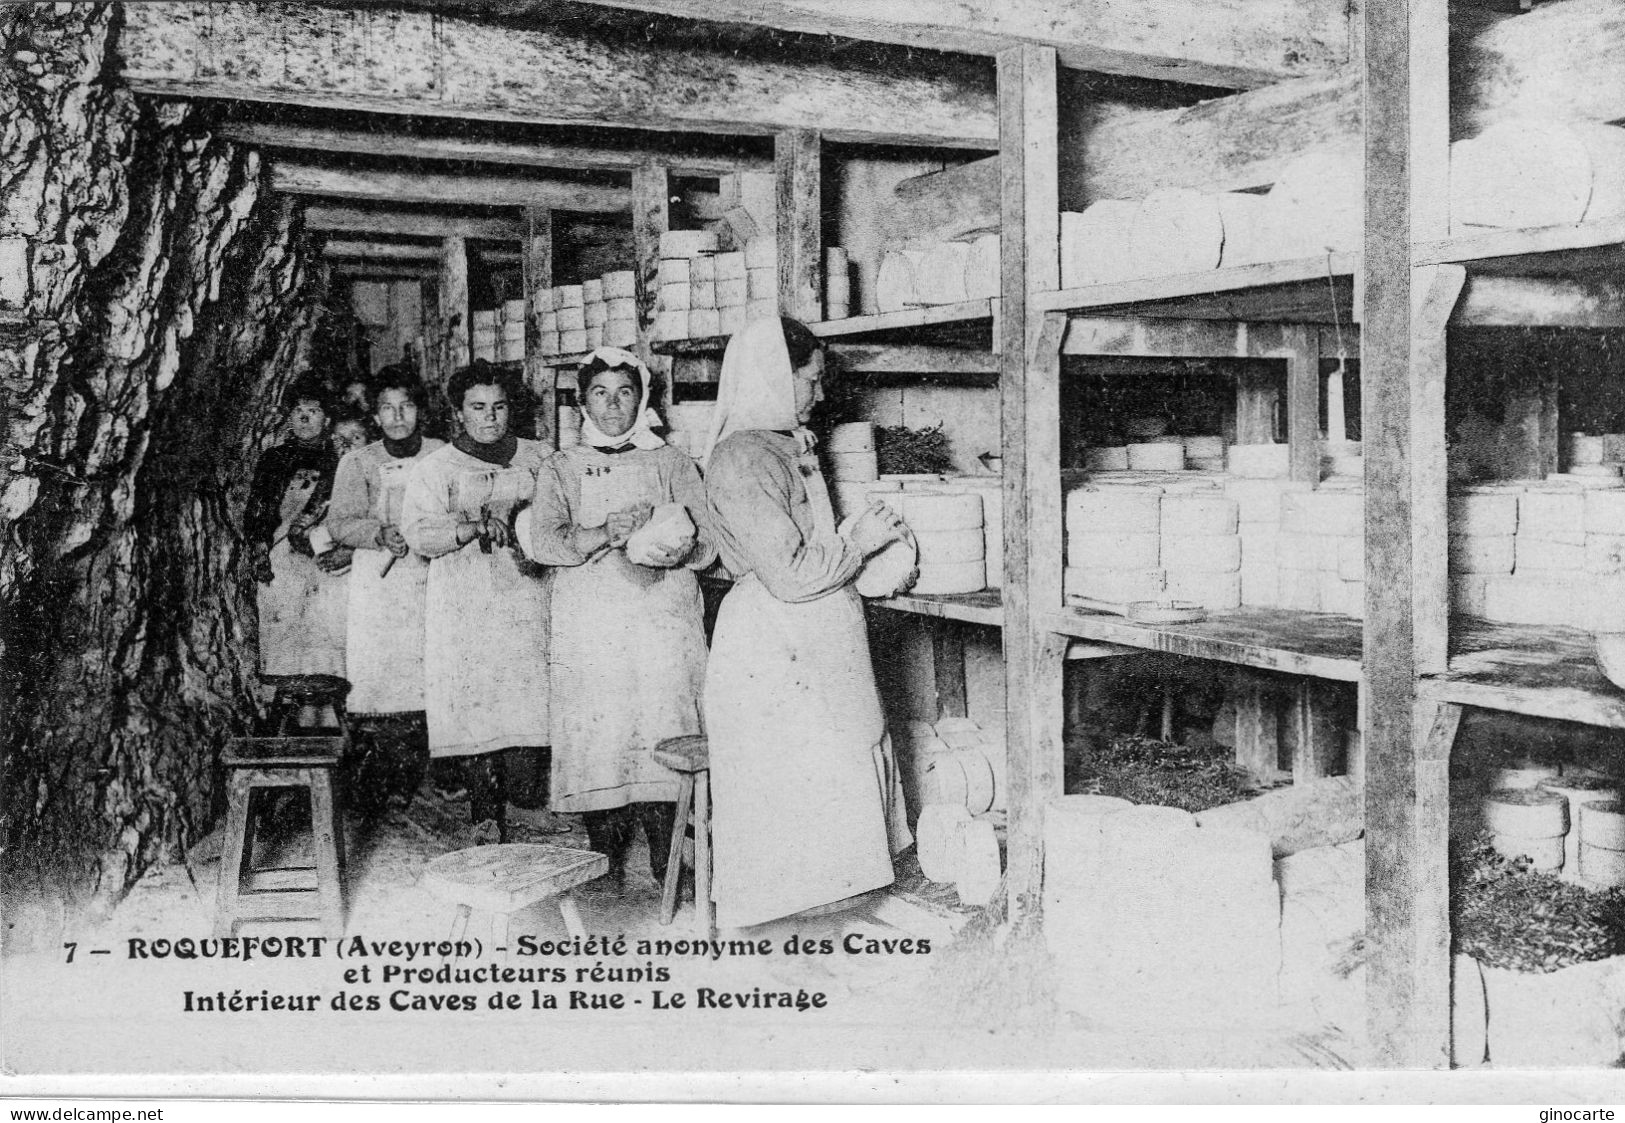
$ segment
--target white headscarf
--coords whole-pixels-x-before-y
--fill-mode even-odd
[[[626,432],[612,436],[603,434],[583,407],[580,433],[583,443],[599,448],[616,448],[629,443],[638,449],[649,450],[663,446],[666,442],[651,429],[664,425],[659,416],[649,405],[652,377],[648,367],[634,354],[619,348],[602,347],[592,351],[585,362],[589,363],[596,359],[611,368],[620,367],[631,368],[639,372],[642,389],[636,420]]]
[[[724,353],[712,426],[701,463],[707,465],[716,446],[731,433],[748,430],[794,431],[801,441],[803,451],[811,450],[813,439],[797,417],[793,371],[780,320],[774,317],[754,320],[731,338]]]

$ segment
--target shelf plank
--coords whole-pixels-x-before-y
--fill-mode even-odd
[[[701,356],[719,354],[724,351],[731,337],[729,334],[711,336],[653,341],[650,348],[657,354],[671,356]]]
[[[1361,676],[1362,631],[1360,621],[1347,616],[1268,608],[1243,608],[1189,624],[1145,624],[1119,616],[1070,606],[1050,619],[1051,630],[1073,637],[1337,681],[1357,682]]]
[[[1352,320],[1352,276],[1359,268],[1360,254],[1337,253],[1326,256],[1301,258],[1161,277],[1154,277],[1034,294],[1031,303],[1036,310],[1072,312],[1111,308],[1121,315],[1286,322],[1333,323],[1333,297],[1336,293],[1336,317],[1346,324]]]
[[[808,325],[813,334],[822,338],[842,338],[952,324],[967,324],[994,320],[996,301],[993,297],[951,304],[917,307],[899,311],[852,317],[845,319],[812,323]]]
[[[1446,672],[1421,679],[1420,693],[1425,699],[1625,730],[1625,692],[1611,684],[1594,660],[1592,634],[1571,628],[1505,625],[1467,617],[1455,617],[1452,624],[1452,652]]]
[[[1467,266],[1471,272],[1494,275],[1563,277],[1577,274],[1616,271],[1625,263],[1625,216],[1568,225],[1492,231],[1419,243],[1413,249],[1412,266],[1455,263]]]
[[[866,601],[870,605],[900,612],[997,627],[1002,627],[1004,617],[1000,590],[988,589],[975,593],[938,596],[912,595],[908,594]]]

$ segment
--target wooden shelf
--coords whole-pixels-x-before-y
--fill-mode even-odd
[[[1198,623],[1171,625],[1144,624],[1119,616],[1070,606],[1047,621],[1050,631],[1078,638],[1330,680],[1356,682],[1361,678],[1362,628],[1359,620],[1347,616],[1267,608],[1244,608],[1214,615]]]
[[[1570,225],[1490,231],[1419,244],[1413,248],[1413,265],[1463,264],[1472,272],[1490,275],[1562,277],[1602,272],[1617,272],[1625,262],[1625,216]]]
[[[903,310],[814,323],[807,325],[814,335],[827,339],[856,339],[898,334],[920,338],[938,339],[956,329],[991,327],[995,318],[998,301],[992,297],[958,303],[917,307]]]
[[[1267,322],[1333,323],[1332,292],[1336,293],[1337,318],[1346,325],[1353,320],[1353,276],[1360,268],[1359,253],[1337,253],[1326,255],[1218,269],[1196,273],[1147,278],[1033,294],[1029,306],[1038,311],[1081,312],[1111,309],[1114,315]]]
[[[900,612],[948,619],[996,627],[1003,627],[1002,595],[998,589],[986,589],[975,593],[938,596],[906,594],[889,598],[869,600],[867,604]]]
[[[650,347],[653,353],[670,356],[700,356],[717,354],[725,350],[731,335],[717,335],[704,337],[664,340],[651,343]]]
[[[1467,617],[1452,619],[1450,668],[1444,674],[1422,678],[1418,693],[1429,700],[1614,728],[1625,728],[1625,693],[1605,677],[1594,659],[1592,634],[1571,628],[1505,625]]]

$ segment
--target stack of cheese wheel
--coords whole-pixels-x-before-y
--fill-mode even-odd
[[[1222,436],[1212,435],[1198,435],[1182,438],[1186,463],[1192,468],[1200,471],[1221,472],[1225,467],[1225,443]]]
[[[536,322],[538,352],[544,356],[553,356],[560,353],[559,326],[557,312],[557,290],[553,288],[542,288],[535,293],[532,302],[532,314]]]
[[[1558,793],[1566,800],[1569,829],[1565,837],[1564,862],[1561,876],[1563,880],[1577,883],[1581,881],[1582,858],[1581,854],[1582,838],[1581,821],[1586,803],[1617,801],[1621,798],[1621,785],[1617,780],[1600,776],[1576,774],[1557,777],[1545,777],[1539,783],[1540,788]]]
[[[601,289],[605,306],[605,319],[603,334],[603,345],[624,348],[635,346],[637,341],[638,320],[636,296],[635,275],[630,269],[605,273],[601,279]]]
[[[1496,485],[1473,485],[1460,488],[1449,496],[1449,562],[1452,611],[1478,617],[1486,616],[1486,589],[1491,578],[1509,576],[1513,570],[1521,488]]]
[[[747,319],[748,295],[748,269],[743,251],[718,253],[714,257],[716,308],[717,306],[719,333],[730,335],[743,329]]]
[[[1084,463],[1087,469],[1093,471],[1123,471],[1129,468],[1128,450],[1126,446],[1104,446],[1100,447],[1090,447],[1085,450]]]
[[[983,508],[983,538],[987,588],[998,588],[1002,586],[1004,556],[1002,507],[1003,483],[1001,476],[967,476],[954,478],[950,486],[958,486],[981,496]]]
[[[604,328],[607,321],[608,311],[604,299],[603,286],[601,278],[591,278],[583,281],[583,307],[587,350],[594,350],[604,345]]]
[[[1580,805],[1579,846],[1580,876],[1583,883],[1594,888],[1607,888],[1625,886],[1625,805],[1618,800],[1586,801]]]
[[[902,497],[902,517],[915,536],[919,551],[919,577],[913,588],[914,593],[940,595],[974,592],[985,588],[986,570],[984,546],[982,497],[976,494],[905,493]]]
[[[1159,565],[1162,493],[1156,488],[1105,488],[1098,490],[1075,489],[1065,497],[1066,560],[1064,591],[1069,594],[1116,605],[1156,599],[1164,590],[1165,574]]]
[[[904,249],[887,251],[883,256],[876,275],[876,304],[881,313],[901,311],[921,303],[917,294],[917,279],[923,267],[926,254],[923,250]]]
[[[1166,574],[1166,593],[1173,599],[1193,602],[1213,611],[1239,608],[1241,601],[1241,541],[1238,531],[1238,505],[1233,499],[1209,495],[1166,495],[1161,499],[1159,564]]]
[[[1184,444],[1177,438],[1161,438],[1143,443],[1134,443],[1127,446],[1128,468],[1134,471],[1182,471],[1186,468]]]
[[[675,339],[719,335],[720,325],[716,300],[716,265],[712,257],[718,250],[717,236],[713,231],[665,231],[660,238],[661,259],[657,271],[659,286],[655,331],[657,339]]]
[[[874,437],[874,427],[871,421],[837,424],[832,428],[826,445],[832,480],[838,489],[843,485],[861,485],[865,488],[878,480],[878,465]]]
[[[1567,803],[1563,796],[1541,788],[1503,789],[1493,790],[1484,800],[1482,807],[1485,823],[1492,836],[1492,844],[1496,851],[1509,858],[1527,857],[1535,870],[1558,871],[1564,862],[1564,839],[1568,829]]]
[[[1289,446],[1282,444],[1233,444],[1227,450],[1227,469],[1231,475],[1243,478],[1278,478],[1288,476],[1290,467],[1290,455]]]
[[[1119,200],[1099,200],[1081,212],[1063,212],[1060,217],[1060,248],[1061,284],[1064,289],[1128,280],[1142,274],[1132,252],[1131,239],[1138,208],[1137,202]]]
[[[572,406],[559,406],[558,411],[558,447],[562,449],[574,447],[581,443],[581,432],[582,417],[580,409]]]
[[[711,253],[699,255],[689,259],[689,296],[688,333],[690,338],[707,338],[721,334],[721,318],[718,306],[717,268],[719,255]]]
[[[1324,485],[1316,491],[1288,491],[1281,496],[1281,529],[1276,541],[1280,607],[1301,611],[1337,613],[1360,619],[1364,611],[1364,493],[1358,486],[1341,488]]]
[[[777,243],[773,237],[759,236],[747,242],[744,251],[747,274],[747,293],[746,322],[778,316]]]
[[[560,337],[560,353],[573,355],[585,352],[587,348],[584,289],[583,285],[563,285],[555,290],[556,315]]]
[[[938,738],[931,723],[921,720],[891,721],[890,734],[906,805],[911,815],[916,816],[928,801],[926,797],[931,788],[930,774],[932,758],[937,754],[949,752],[948,746]]]
[[[851,314],[851,285],[850,264],[846,250],[837,246],[825,248],[824,263],[824,304],[826,320],[839,320],[849,318]]]
[[[1453,229],[1473,227],[1517,228],[1570,224],[1625,214],[1625,130],[1598,122],[1512,117],[1497,122],[1473,137],[1452,143],[1450,153],[1450,216]]]
[[[504,362],[519,362],[525,358],[525,339],[528,304],[524,299],[507,301],[503,303],[501,329],[498,351],[498,360]]]
[[[498,313],[494,310],[477,310],[472,313],[472,326],[470,342],[472,359],[493,362],[497,361]]]
[[[1326,255],[1329,251],[1352,252],[1361,249],[1364,233],[1363,153],[1359,146],[1343,144],[1299,156],[1284,168],[1268,194],[1268,247],[1262,251],[1269,260]]]

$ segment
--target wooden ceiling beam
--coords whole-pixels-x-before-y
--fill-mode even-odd
[[[1324,75],[1350,62],[1350,22],[1346,0],[1055,0],[919,0],[883,5],[867,0],[705,0],[703,18],[802,33],[835,35],[931,50],[990,55],[1008,47],[1026,45],[1055,48],[1061,65],[1086,70],[1234,89],[1252,88],[1288,78]],[[691,0],[587,0],[595,5],[689,18],[702,14]]]
[[[786,128],[817,128],[830,140],[992,149],[998,144],[992,66],[877,68],[754,57],[727,49],[624,42],[551,28],[522,30],[413,9],[333,9],[301,4],[164,4],[129,4],[118,44],[124,82],[138,93],[159,96],[232,99],[362,111],[544,124],[585,124],[653,130],[765,135]]]
[[[601,146],[482,140],[370,130],[325,128],[241,121],[225,123],[216,130],[221,136],[255,146],[305,151],[420,160],[460,161],[528,167],[627,172],[647,160],[658,160],[679,174],[716,175],[745,171],[771,171],[772,163],[769,158],[747,155],[735,156]]]
[[[630,208],[630,189],[600,185],[491,176],[468,176],[347,169],[276,160],[272,168],[272,188],[283,193],[331,198],[420,204],[510,206],[532,205],[559,210],[614,213]]]
[[[439,262],[439,246],[427,244],[420,245],[352,240],[329,239],[323,247],[324,257],[340,259],[361,259],[371,261],[405,261]]]
[[[525,236],[525,223],[517,218],[424,214],[395,211],[376,211],[311,203],[305,210],[305,226],[312,230],[337,233],[465,238],[517,242]]]

